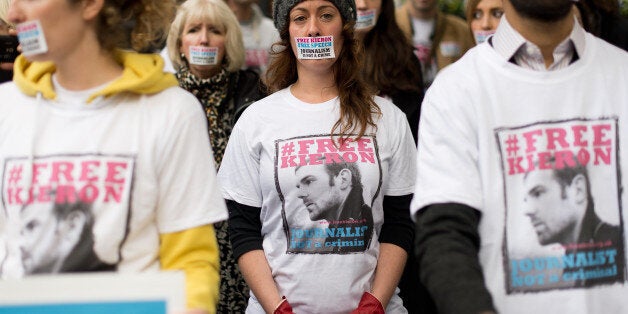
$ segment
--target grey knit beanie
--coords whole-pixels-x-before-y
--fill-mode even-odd
[[[280,33],[286,25],[288,18],[288,16],[292,8],[305,0],[273,0],[273,15],[274,25]],[[343,18],[347,21],[356,21],[356,9],[354,0],[327,0],[333,3],[337,7]]]

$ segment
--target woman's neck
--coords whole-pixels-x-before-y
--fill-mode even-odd
[[[123,67],[117,62],[112,53],[101,49],[99,45],[95,45],[95,47],[82,49],[80,48],[75,50],[70,54],[61,60],[55,60],[56,71],[55,73],[57,81],[60,85],[69,90],[84,90],[99,86],[113,80],[122,75]]]
[[[331,68],[326,73],[312,73],[298,68],[298,79],[293,85],[291,89],[292,94],[297,98],[307,103],[313,103],[311,104],[321,103],[337,97],[339,93],[335,81],[335,76],[333,71]]]

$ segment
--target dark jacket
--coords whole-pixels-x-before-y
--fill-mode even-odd
[[[233,101],[235,105],[235,114],[232,123],[233,126],[244,110],[252,103],[266,96],[265,89],[259,78],[259,76],[255,71],[247,69],[248,70],[241,70],[231,73],[230,85],[228,91],[228,96],[223,102]],[[233,78],[237,75],[237,80]],[[226,108],[230,106],[220,106]]]

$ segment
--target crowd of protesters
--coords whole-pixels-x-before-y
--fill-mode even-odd
[[[0,0],[0,138],[1,185],[0,236],[0,278],[15,279],[34,274],[114,271],[128,273],[179,270],[185,274],[186,314],[241,313],[462,314],[521,313],[627,313],[626,197],[628,153],[623,144],[628,138],[628,25],[617,0],[467,0],[463,17],[444,12],[436,0],[126,0]]]

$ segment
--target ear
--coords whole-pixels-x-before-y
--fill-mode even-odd
[[[337,176],[337,180],[340,182],[336,182],[342,190],[349,188],[351,188],[351,180],[352,174],[350,170],[348,169],[342,169]]]
[[[68,216],[64,219],[63,223],[64,227],[62,235],[63,239],[67,241],[71,241],[72,243],[76,243],[80,241],[81,233],[82,235],[83,228],[86,222],[86,214],[80,211],[76,210],[68,214]]]
[[[83,0],[81,5],[82,7],[83,14],[83,18],[86,20],[94,20],[99,14],[101,12],[104,5],[105,0]]]
[[[571,196],[576,204],[582,204],[587,202],[587,198],[589,186],[588,188],[586,180],[585,175],[579,174],[573,178],[571,183],[569,187]]]

